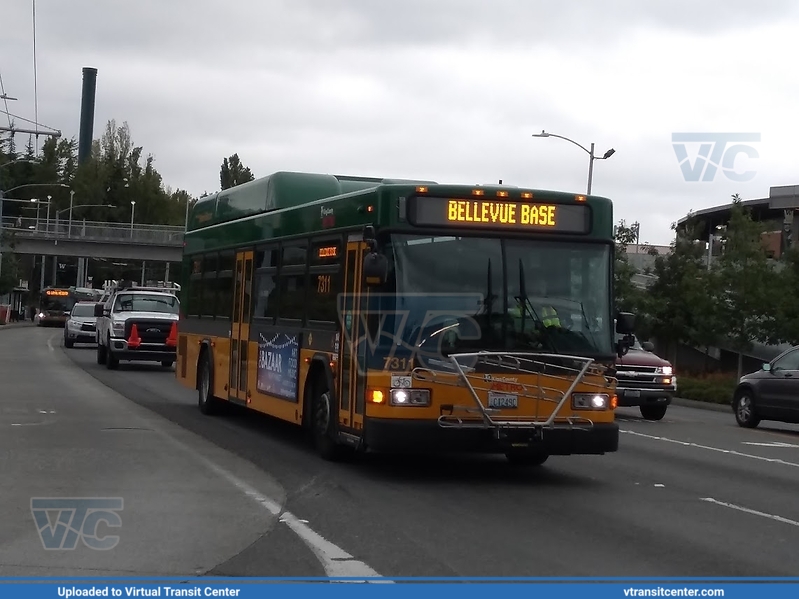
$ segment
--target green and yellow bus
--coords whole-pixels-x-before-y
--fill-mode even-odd
[[[539,465],[551,455],[600,454],[617,451],[619,434],[615,418],[615,359],[626,352],[634,323],[633,314],[613,312],[613,217],[611,200],[601,197],[496,185],[448,185],[432,182],[280,172],[200,199],[191,211],[184,247],[182,317],[180,321],[176,378],[198,393],[201,412],[211,414],[233,403],[308,428],[322,457],[335,460],[348,451],[470,451],[504,453],[512,463]]]

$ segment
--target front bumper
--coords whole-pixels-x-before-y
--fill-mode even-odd
[[[78,343],[96,343],[96,331],[74,330],[67,328],[65,332],[65,338]]]
[[[149,362],[176,361],[177,348],[159,344],[143,344],[136,348],[130,348],[126,340],[111,337],[109,351],[117,360],[132,361],[145,361]]]
[[[498,440],[493,430],[443,428],[435,421],[408,419],[390,419],[368,418],[365,424],[364,439],[367,449],[376,451],[423,452],[434,451],[457,452],[503,453],[513,448],[510,444],[514,440],[530,442],[529,449],[541,450],[551,455],[570,455],[577,454],[598,455],[618,451],[619,428],[617,423],[598,423],[589,428],[562,426],[543,429],[540,438],[530,441],[530,430],[511,433],[512,439]]]
[[[661,387],[636,387],[632,386],[628,387],[621,384],[616,387],[616,393],[618,401],[618,407],[636,407],[652,405],[660,405],[669,406],[676,393],[676,385],[665,386]]]

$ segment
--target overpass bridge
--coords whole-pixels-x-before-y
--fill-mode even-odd
[[[183,226],[114,223],[93,221],[74,221],[70,223],[52,221],[39,223],[38,228],[33,227],[23,228],[14,217],[4,217],[0,223],[0,236],[3,253],[28,254],[49,256],[165,262],[180,262],[182,254],[184,230]]]

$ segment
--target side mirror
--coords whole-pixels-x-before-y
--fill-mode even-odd
[[[632,335],[634,331],[636,317],[635,314],[624,312],[618,312],[616,319],[616,333],[624,335]]]
[[[94,307],[94,316],[97,317],[102,317],[103,315],[104,308],[104,304],[100,303],[96,303]]]
[[[642,349],[648,352],[654,352],[655,348],[654,344],[649,341],[647,341],[642,343]]]
[[[382,254],[371,252],[365,255],[363,263],[363,274],[366,285],[371,286],[378,286],[382,285],[387,281],[388,275],[388,259]]]
[[[771,371],[771,364],[769,363],[763,363],[762,366],[762,370],[767,372]]]
[[[626,335],[616,343],[616,351],[619,358],[621,358],[628,353],[629,349],[634,345],[635,341],[635,337],[632,335]]]

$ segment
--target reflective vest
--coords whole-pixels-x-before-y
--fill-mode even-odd
[[[554,326],[560,326],[560,322],[555,309],[549,306],[544,306],[538,314],[541,318],[542,322],[545,327]],[[517,306],[508,311],[516,318],[521,318],[521,309]]]
[[[541,318],[543,323],[545,327],[556,326],[560,326],[560,321],[558,317],[555,309],[549,306],[544,306],[541,311]]]

